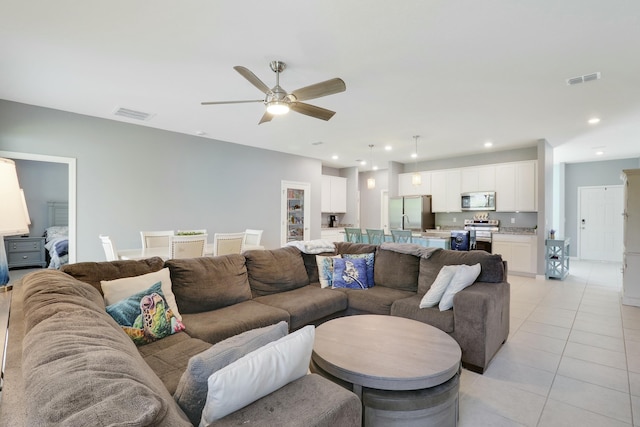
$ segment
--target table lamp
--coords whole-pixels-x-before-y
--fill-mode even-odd
[[[0,158],[0,260],[0,290],[9,291],[11,287],[6,286],[9,281],[9,277],[8,264],[4,242],[4,236],[18,235],[28,233],[29,229],[28,223],[29,221],[23,194],[20,188],[14,161],[8,159]]]

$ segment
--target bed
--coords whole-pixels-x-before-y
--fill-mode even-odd
[[[63,265],[68,264],[68,202],[61,202],[52,201],[47,203],[48,207],[48,222],[49,226],[45,229],[44,235],[45,239],[45,247],[47,254],[48,268],[53,269],[58,269]]]

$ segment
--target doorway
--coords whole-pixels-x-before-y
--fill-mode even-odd
[[[311,208],[310,199],[310,184],[302,182],[281,181],[281,219],[282,223],[281,230],[281,245],[283,246],[292,241],[303,241],[310,240],[310,214]]]
[[[623,246],[623,224],[624,198],[623,185],[613,186],[578,187],[578,257],[583,260],[588,260],[618,262],[622,262]]]
[[[26,153],[4,151],[0,151],[0,157],[18,160],[26,160],[66,164],[68,167],[68,224],[69,230],[68,241],[69,245],[68,249],[69,259],[69,263],[75,263],[77,258],[76,243],[76,159],[72,158]]]

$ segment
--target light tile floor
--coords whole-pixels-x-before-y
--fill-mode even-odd
[[[528,278],[510,275],[511,291],[511,321],[509,338],[483,375],[463,370],[460,393],[460,427],[497,426],[535,426],[544,427],[567,426],[631,426],[640,427],[640,308],[621,305],[622,276],[620,264],[577,261],[572,259],[569,276],[563,281]]]

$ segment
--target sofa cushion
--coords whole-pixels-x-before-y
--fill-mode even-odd
[[[319,255],[315,255],[316,259],[317,269],[317,274],[316,272],[317,280],[314,280],[318,282],[322,288],[328,288],[332,287],[333,283],[334,271],[334,261],[336,258],[340,258],[340,255],[328,256]],[[310,279],[310,283],[315,282]]]
[[[159,256],[141,260],[122,260],[106,262],[83,262],[63,265],[60,270],[70,275],[80,281],[91,284],[102,293],[100,281],[105,280],[113,280],[128,277],[138,276],[149,273],[161,270],[164,266],[164,262]]]
[[[361,402],[355,394],[330,381],[316,374],[310,374],[300,378],[247,406],[234,412],[223,418],[212,423],[210,427],[263,426],[320,426],[327,427],[361,426],[362,407]]]
[[[345,258],[339,258],[334,261],[334,274],[332,288],[366,289],[374,285],[368,281],[367,266],[365,258],[353,258],[349,259]]]
[[[447,287],[443,296],[439,303],[439,311],[450,310],[453,306],[453,301],[455,294],[474,283],[476,279],[479,275],[481,270],[480,264],[479,263],[469,266],[464,264],[457,266],[456,271],[451,281]]]
[[[192,337],[214,344],[227,338],[255,328],[264,327],[284,321],[289,323],[290,316],[287,311],[250,300],[211,311],[189,314],[183,314],[183,322],[186,328],[186,332]]]
[[[254,329],[229,338],[214,345],[205,351],[192,357],[189,361],[186,369],[181,377],[174,394],[175,399],[195,426],[199,424],[207,396],[208,384],[208,378],[215,372],[232,363],[251,352],[269,343],[277,340],[287,335],[288,331],[288,326],[286,322],[281,322],[267,327]]]
[[[454,310],[440,311],[438,307],[418,308],[422,297],[418,294],[410,297],[396,300],[391,306],[390,315],[413,319],[431,325],[445,332],[450,333],[454,331]]]
[[[313,346],[315,331],[314,326],[307,326],[276,341],[265,345],[215,372],[209,377],[207,397],[200,425],[204,426],[233,412],[275,391],[289,383],[307,374]]]
[[[374,280],[375,284],[399,290],[416,292],[418,285],[418,276],[420,269],[420,258],[416,256],[378,248],[375,255],[374,270]]]
[[[366,266],[367,281],[368,281],[370,287],[374,286],[374,271],[375,253],[371,253],[353,254],[341,254],[342,258],[347,259],[356,259],[361,258],[365,260]]]
[[[63,273],[51,271],[46,274],[35,273],[24,278],[22,286],[26,287],[24,301],[26,322],[33,325],[24,336],[22,364],[25,390],[26,420],[25,425],[44,426],[131,425],[185,426],[190,424],[161,381],[143,360],[133,343],[104,310],[97,310],[86,305],[87,298],[70,290],[76,288],[94,292],[94,298],[102,298],[96,289]],[[42,319],[34,324],[32,316]],[[49,315],[45,318],[42,311]]]
[[[183,374],[187,368],[190,358],[210,348],[211,344],[195,338],[191,338],[186,332],[180,332],[146,345],[137,348],[144,360],[162,381],[170,394],[174,393]]]
[[[196,313],[208,311],[231,305],[251,299],[251,293],[248,282],[244,256],[237,254],[233,254],[215,257],[204,257],[185,259],[172,259],[165,262],[170,271],[173,289],[179,310],[183,316],[187,313]]]
[[[309,280],[300,251],[293,247],[290,246],[277,249],[260,251],[251,251],[246,253],[246,262],[250,286],[254,296],[262,296],[290,290],[302,287],[309,284]]]
[[[111,280],[102,280],[101,285],[106,305],[110,305],[129,297],[140,291],[147,289],[156,283],[161,282],[163,294],[175,316],[181,320],[181,316],[177,308],[177,304],[173,293],[169,268],[164,268],[158,271],[137,276],[130,277]]]
[[[424,308],[433,307],[439,304],[440,301],[456,272],[458,266],[453,265],[451,266],[443,266],[437,276],[434,282],[429,289],[420,302],[419,307]]]
[[[284,292],[254,298],[254,301],[284,310],[288,312],[290,316],[290,329],[295,330],[305,325],[310,324],[344,310],[347,308],[347,297],[345,293],[328,289],[322,289],[313,285],[309,285],[304,287]]]
[[[317,261],[316,256],[334,256],[337,254],[334,252],[325,252],[318,254],[309,254],[301,253],[306,272],[310,283],[314,283],[319,282],[319,273]]]
[[[415,292],[406,291],[380,286],[376,286],[365,290],[345,289],[338,290],[346,293],[348,298],[348,314],[374,314],[389,315],[393,302],[399,299],[406,298],[415,294]]]
[[[159,282],[149,288],[106,307],[107,313],[117,322],[136,345],[143,345],[166,337],[170,335],[184,330],[184,325],[175,317],[162,292],[161,283]]]
[[[504,273],[504,268],[501,255],[497,254],[493,255],[483,251],[465,251],[443,250],[445,249],[432,253],[430,258],[420,260],[420,273],[418,281],[418,293],[424,295],[432,284],[437,276],[441,268],[445,265],[456,265],[461,264],[472,265],[477,263],[481,263],[481,272],[476,281],[484,282],[497,283],[506,280]]]
[[[378,245],[358,243],[344,242],[336,242],[335,245],[337,254],[356,254],[375,253],[378,247]]]

